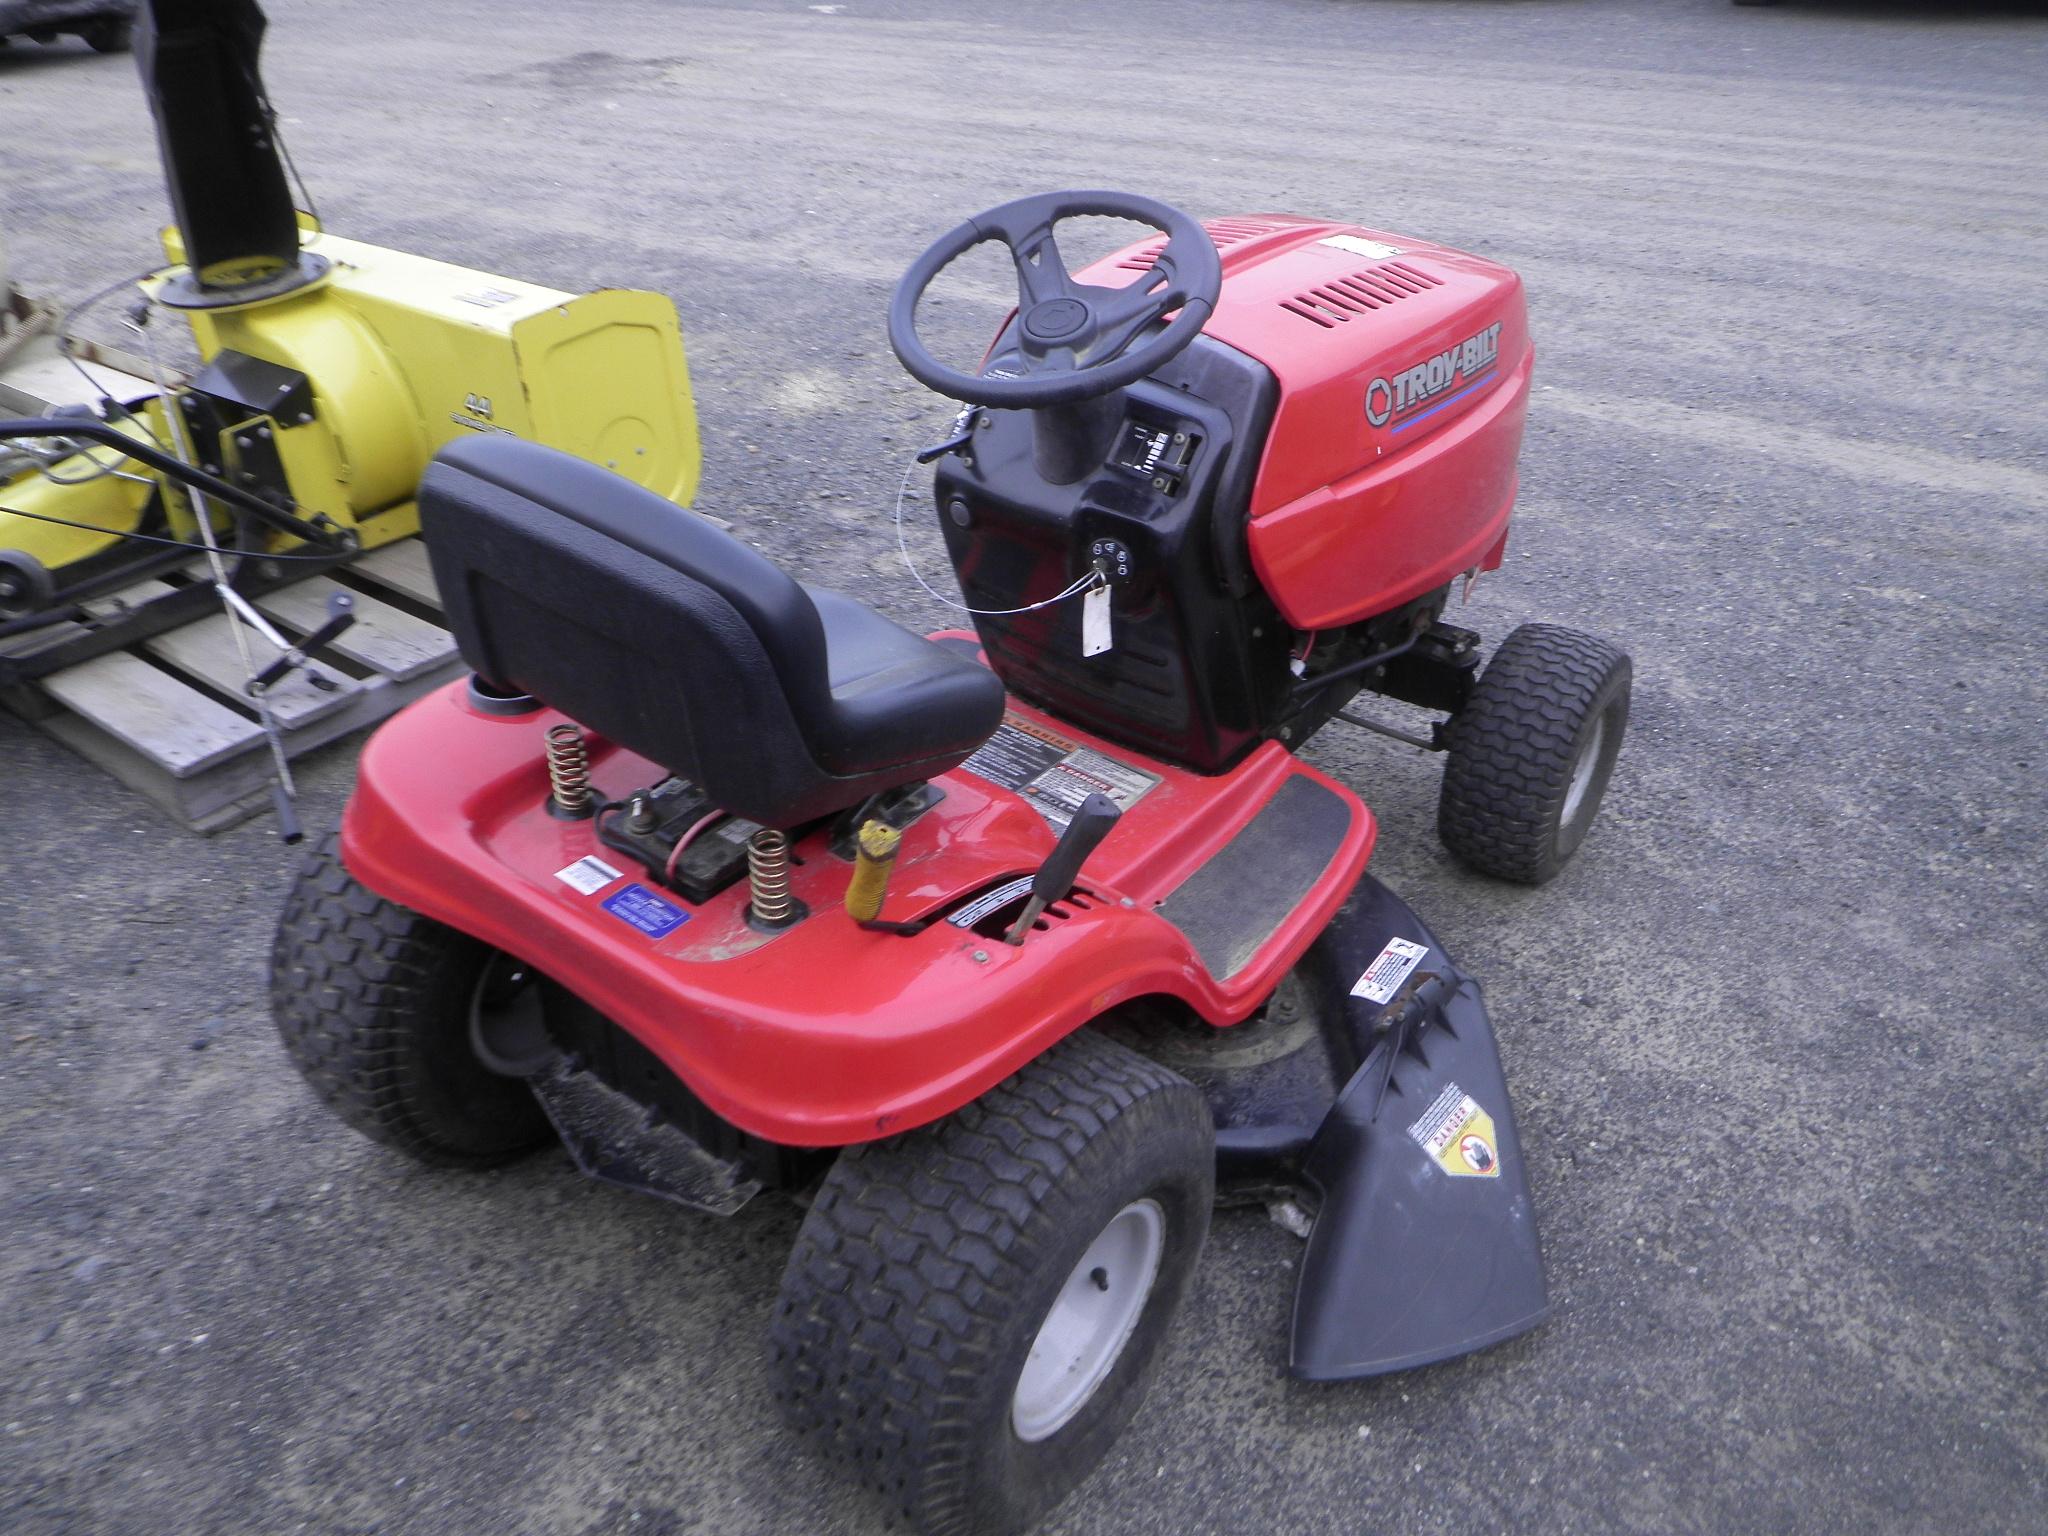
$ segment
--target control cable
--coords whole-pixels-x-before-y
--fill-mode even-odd
[[[906,469],[896,498],[894,520],[899,553],[906,570],[925,592],[949,608],[972,615],[987,616],[1009,616],[1039,611],[1078,595],[1095,586],[1107,586],[1107,577],[1100,571],[1092,568],[1052,597],[1021,607],[998,609],[976,608],[949,598],[932,587],[916,568],[908,547],[904,521],[904,509],[912,477],[920,466],[920,460],[915,455]]]

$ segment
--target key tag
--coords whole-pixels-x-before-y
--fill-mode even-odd
[[[1111,606],[1111,590],[1107,582],[1099,582],[1086,590],[1083,598],[1082,647],[1084,658],[1102,654],[1112,649]]]

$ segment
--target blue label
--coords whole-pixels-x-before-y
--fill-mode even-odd
[[[604,910],[654,939],[663,937],[690,919],[690,914],[638,884],[629,884],[602,903]]]

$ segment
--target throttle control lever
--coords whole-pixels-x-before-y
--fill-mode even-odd
[[[1031,896],[1005,938],[1008,944],[1019,945],[1048,904],[1065,896],[1074,884],[1083,863],[1117,823],[1122,810],[1106,796],[1092,791],[1082,802],[1055,847],[1032,881]]]

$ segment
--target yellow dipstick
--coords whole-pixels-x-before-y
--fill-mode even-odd
[[[857,923],[876,920],[882,908],[901,838],[900,830],[871,819],[859,831],[856,866],[844,898],[845,910]]]

